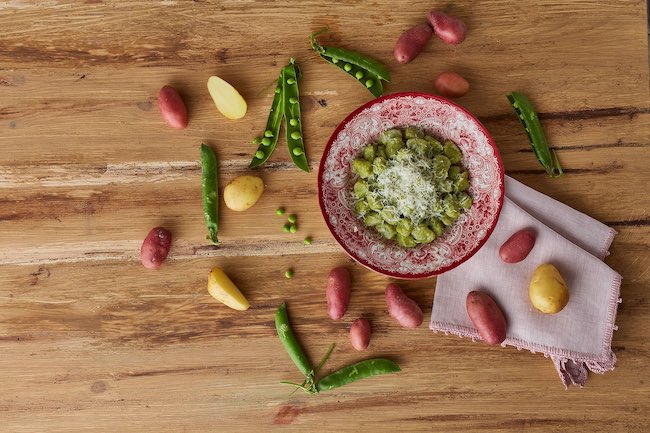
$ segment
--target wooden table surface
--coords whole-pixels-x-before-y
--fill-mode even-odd
[[[397,65],[391,52],[399,32],[424,19],[426,11],[447,1],[374,2],[262,1],[2,1],[0,8],[0,432],[169,432],[362,431],[647,432],[650,424],[650,305],[647,298],[650,281],[650,196],[646,191],[650,169],[647,42],[645,1],[468,1],[447,7],[469,24],[468,40],[454,48],[434,39],[411,65]],[[330,133],[347,114],[372,97],[360,85],[314,56],[305,36],[326,25],[332,30],[322,40],[361,51],[386,62],[394,76],[386,91],[433,91],[432,80],[441,70],[456,70],[471,81],[472,90],[458,102],[482,119],[498,145],[509,175],[616,228],[618,233],[606,262],[623,275],[622,297],[613,344],[619,362],[615,372],[591,376],[586,388],[564,390],[550,361],[537,354],[476,344],[453,336],[434,335],[425,324],[416,330],[400,329],[387,315],[382,291],[389,280],[360,267],[344,254],[327,230],[317,204],[317,164]],[[207,246],[201,208],[199,143],[209,143],[219,155],[221,184],[244,172],[254,149],[249,140],[265,126],[274,78],[292,55],[303,67],[302,102],[310,175],[293,168],[283,144],[259,173],[268,188],[257,205],[242,214],[221,209],[223,247]],[[321,357],[331,342],[338,343],[328,365],[331,369],[369,356],[389,356],[401,364],[403,373],[363,381],[316,397],[291,392],[278,382],[299,377],[275,335],[272,315],[282,301],[288,301],[295,328],[313,361]],[[527,93],[536,104],[551,144],[556,147],[567,175],[556,180],[546,177],[504,95],[514,89]],[[353,300],[345,319],[337,322],[327,319],[323,284],[330,267],[346,265],[353,274]],[[231,122],[219,114],[206,91],[207,77],[217,74],[236,86],[249,103],[247,116]],[[206,292],[206,277],[213,265],[223,267],[251,301],[251,310],[238,313],[216,302]],[[171,228],[175,237],[168,262],[158,271],[144,270],[138,259],[141,240],[156,224]],[[189,107],[190,126],[180,133],[163,125],[155,103],[159,87],[171,83],[180,89]],[[361,314],[371,318],[375,332],[367,354],[355,353],[348,344],[348,324]],[[402,283],[429,316],[436,279]],[[282,233],[283,219],[273,213],[279,205],[299,215],[299,234]],[[296,277],[286,281],[283,271],[293,266]],[[307,234],[315,238],[312,246],[301,244]]]

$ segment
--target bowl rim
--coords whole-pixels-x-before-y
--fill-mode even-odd
[[[350,257],[363,266],[378,273],[395,278],[407,280],[417,280],[436,276],[455,268],[469,259],[485,244],[492,234],[497,224],[503,205],[505,194],[505,175],[503,163],[498,149],[492,137],[485,126],[473,115],[463,107],[441,96],[418,92],[398,92],[385,95],[368,101],[353,111],[341,121],[330,136],[321,156],[317,181],[319,207],[328,229],[336,241]],[[360,258],[355,252],[350,250],[336,233],[326,213],[323,198],[323,177],[327,153],[330,149],[334,140],[348,123],[361,112],[373,105],[389,99],[395,99],[403,97],[422,97],[428,99],[433,99],[450,105],[461,111],[477,124],[478,128],[487,138],[489,144],[492,148],[496,157],[499,175],[501,182],[497,209],[493,224],[487,231],[486,236],[480,241],[478,245],[459,260],[445,267],[433,271],[420,274],[402,274],[398,272],[383,270]]]

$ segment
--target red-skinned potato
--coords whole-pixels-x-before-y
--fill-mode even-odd
[[[331,270],[327,280],[326,293],[328,308],[328,313],[329,317],[336,320],[341,319],[347,310],[350,299],[350,276],[348,270],[343,267],[338,267]]]
[[[468,93],[470,85],[468,81],[457,73],[446,71],[438,75],[434,81],[434,86],[438,94],[445,97],[454,98],[462,97]]]
[[[452,45],[460,44],[465,39],[467,32],[467,27],[463,21],[455,17],[451,16],[439,11],[433,10],[429,12],[428,17],[429,22],[434,32],[440,39],[449,44],[454,44]]]
[[[351,326],[350,331],[350,337],[351,343],[354,348],[359,351],[364,351],[368,346],[370,341],[371,333],[371,326],[368,320],[363,318],[359,318],[354,321]]]
[[[394,49],[394,56],[399,63],[405,64],[411,61],[422,51],[424,47],[431,38],[433,34],[432,28],[427,24],[419,24],[402,33],[397,42]]]
[[[491,345],[497,345],[502,343],[506,337],[506,330],[507,326],[505,318],[501,310],[493,299],[486,293],[478,291],[472,291],[467,295],[466,304],[466,308],[470,319],[474,325],[484,342]]]
[[[159,269],[169,253],[172,237],[172,236],[170,231],[162,227],[156,227],[152,229],[144,240],[142,245],[140,254],[142,263],[145,268],[152,269]]]
[[[177,90],[171,86],[167,86],[161,87],[158,98],[158,104],[159,110],[164,121],[173,128],[178,129],[183,129],[187,127],[188,123],[188,119],[187,110],[184,102]]]
[[[402,326],[408,328],[416,328],[420,326],[423,320],[423,312],[417,303],[406,295],[398,285],[390,283],[386,288],[385,293],[389,315],[394,319]]]
[[[510,238],[503,243],[499,250],[499,254],[502,260],[507,263],[516,263],[520,262],[526,258],[534,246],[536,239],[536,233],[530,229],[522,229],[513,234]]]

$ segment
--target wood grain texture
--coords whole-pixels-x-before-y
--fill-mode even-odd
[[[0,358],[0,431],[12,432],[160,431],[165,432],[355,431],[646,432],[650,423],[650,308],[646,289],[650,283],[650,197],[645,190],[650,171],[650,119],[645,1],[525,1],[409,2],[408,8],[395,7],[395,2],[181,1],[9,1],[0,2]],[[306,35],[326,25],[332,30],[322,40],[367,53],[387,63],[394,77],[386,91],[433,91],[432,80],[441,70],[456,70],[471,82],[471,91],[458,102],[478,116],[495,138],[509,175],[618,229],[607,263],[623,275],[622,297],[613,344],[619,367],[609,374],[591,376],[585,389],[564,390],[549,360],[540,355],[476,344],[456,337],[433,334],[424,326],[416,330],[399,329],[387,315],[382,291],[389,280],[355,264],[337,246],[323,222],[317,204],[316,170],[324,145],[339,121],[371,96],[358,84],[315,57],[308,47]],[[207,246],[201,210],[198,144],[208,142],[218,153],[222,185],[246,169],[254,148],[249,141],[264,126],[278,69],[293,55],[304,69],[301,91],[307,153],[313,172],[307,175],[294,168],[281,140],[275,155],[259,172],[268,188],[256,206],[241,214],[222,210],[222,248]],[[400,363],[402,374],[370,379],[317,397],[294,393],[277,382],[299,378],[274,334],[273,311],[286,299],[295,328],[312,360],[320,358],[332,341],[338,343],[326,370],[363,358],[348,346],[348,325],[360,315],[370,319],[375,330],[367,356],[388,356]],[[413,63],[401,67],[391,55],[399,33],[417,22],[434,6],[464,18],[471,30],[465,43],[455,47],[433,40]],[[532,97],[551,143],[557,150],[567,176],[549,180],[533,157],[525,135],[504,95],[514,89]],[[354,289],[350,310],[341,322],[327,319],[323,285],[330,267],[345,265],[352,271]],[[227,121],[216,111],[204,85],[214,73],[234,84],[246,98],[250,109],[243,120]],[[232,311],[210,298],[204,286],[211,266],[224,267],[252,303],[246,313]],[[175,235],[168,262],[158,271],[147,271],[138,263],[139,244],[154,225],[166,225]],[[182,132],[164,126],[156,107],[157,90],[166,83],[177,86],[188,104],[191,125]],[[403,283],[428,316],[436,279]],[[299,214],[299,234],[282,233],[283,219],[273,213],[279,205]],[[292,281],[282,277],[288,267],[296,269]],[[301,244],[305,235],[314,237],[314,245]]]

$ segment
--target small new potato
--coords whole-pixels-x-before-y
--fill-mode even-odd
[[[350,301],[351,289],[350,291],[351,284],[349,271],[343,267],[338,267],[331,270],[328,276],[326,287],[326,296],[328,308],[328,316],[335,320],[341,319],[346,312]]]
[[[543,313],[550,314],[554,314],[560,312],[567,304],[569,300],[569,291],[565,282],[557,268],[551,264],[542,264],[534,271],[529,288],[529,296],[532,304],[535,308]]]
[[[225,187],[223,195],[226,206],[231,210],[236,211],[245,211],[254,205],[260,198],[264,190],[264,183],[262,179],[255,176],[243,175],[234,179]]]
[[[354,349],[358,351],[364,351],[368,346],[370,341],[371,333],[371,326],[368,320],[363,318],[359,318],[354,321],[351,326],[350,331],[350,337],[351,343]]]
[[[237,287],[221,268],[216,267],[211,270],[208,279],[208,291],[210,295],[227,306],[233,309],[243,311],[249,309],[249,303],[247,300]]]

